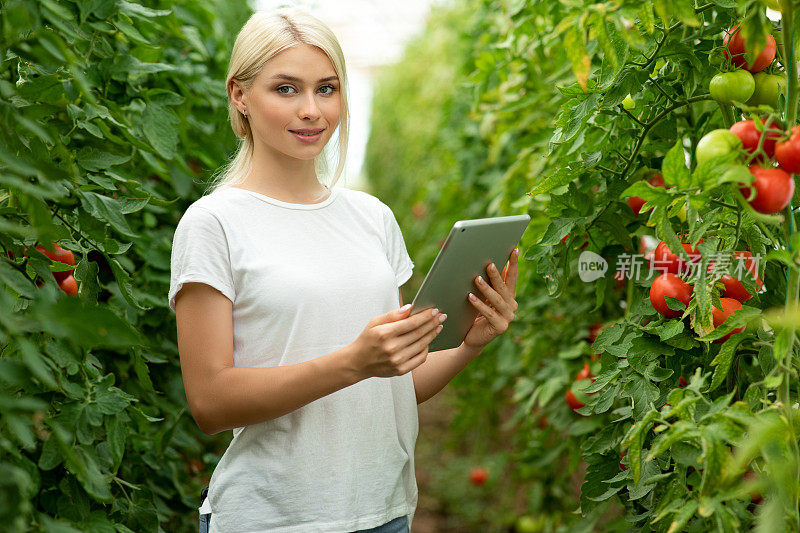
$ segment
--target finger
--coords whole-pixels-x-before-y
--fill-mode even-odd
[[[427,347],[421,351],[399,366],[398,367],[398,375],[403,375],[424,363],[426,361],[428,353]]]
[[[441,332],[438,327],[432,330],[412,344],[403,349],[399,355],[398,359],[399,361],[399,366],[403,364],[407,364],[408,360],[416,357],[419,353],[428,349],[429,345],[436,337]]]
[[[484,294],[488,299],[490,304],[493,306],[503,314],[510,318],[512,312],[511,307],[504,297],[499,294],[496,290],[489,286],[485,280],[481,281],[478,277],[475,282],[482,294]],[[500,280],[497,283],[504,285],[504,281]]]
[[[409,346],[426,336],[436,329],[436,327],[442,324],[439,317],[444,316],[446,320],[446,315],[438,312],[436,317],[427,316],[427,320],[423,322],[416,328],[398,337],[399,346]]]
[[[427,308],[411,315],[405,319],[390,323],[385,325],[386,329],[390,331],[396,336],[402,335],[417,329],[421,326],[429,322],[440,314],[438,309],[434,308]]]
[[[512,252],[511,258],[509,260],[507,272],[505,279],[505,282],[509,289],[512,295],[516,296],[516,291],[517,277],[518,267],[519,253]]]
[[[473,300],[470,298],[469,300],[472,305],[477,308],[480,313],[486,318],[495,329],[497,331],[502,332],[506,330],[510,321],[503,316],[494,308],[478,300]]]
[[[487,272],[493,288],[502,298],[506,300],[510,298],[510,293],[503,278],[502,278],[493,262],[487,268]]]

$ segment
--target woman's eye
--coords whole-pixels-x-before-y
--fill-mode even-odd
[[[334,93],[336,90],[335,86],[330,85],[326,85],[320,88],[321,89],[328,88],[331,90],[323,93],[324,94],[329,95]],[[291,94],[288,92],[282,91],[282,89],[290,89],[294,90],[294,88],[290,86],[281,86],[276,89],[280,94]]]

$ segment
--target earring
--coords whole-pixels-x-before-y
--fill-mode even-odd
[[[246,108],[243,112],[243,114],[245,118],[247,117],[246,110]]]

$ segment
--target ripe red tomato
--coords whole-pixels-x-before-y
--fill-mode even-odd
[[[779,168],[766,168],[754,163],[749,169],[756,179],[753,184],[756,193],[754,199],[750,199],[750,191],[747,186],[741,187],[740,190],[747,201],[757,212],[768,214],[778,213],[790,203],[794,194],[795,184],[791,175]]]
[[[761,136],[761,132],[756,129],[754,120],[743,120],[733,124],[729,129],[734,134],[741,139],[744,150],[750,154],[754,153],[758,146]],[[770,158],[774,155],[777,139],[781,137],[779,132],[769,130],[763,144],[763,150]],[[770,130],[779,126],[772,121],[770,124]],[[766,119],[761,119],[763,125],[766,123]]]
[[[680,376],[678,380],[679,384],[680,387],[684,387],[688,385],[688,383],[684,377],[682,376]]]
[[[36,249],[52,260],[64,263],[71,266],[75,266],[74,256],[72,251],[64,249],[57,243],[53,243],[54,252],[49,251],[42,245],[37,245]],[[72,274],[74,269],[70,270],[57,272],[52,272],[53,275],[58,282],[62,281]]]
[[[796,174],[800,173],[800,126],[794,126],[791,130],[791,134],[788,140],[777,143],[775,149],[775,156],[782,169],[789,173]]]
[[[652,305],[659,313],[668,318],[676,318],[681,316],[684,312],[670,309],[667,305],[665,300],[665,296],[676,298],[688,306],[693,290],[693,286],[686,283],[675,274],[667,272],[660,275],[652,282],[650,289],[650,300]]]
[[[68,275],[64,280],[58,282],[60,288],[68,295],[73,296],[78,294],[78,285],[76,280],[72,275]]]
[[[722,310],[714,306],[712,308],[712,317],[714,329],[718,327],[726,320],[724,319],[733,314],[737,310],[742,308],[742,304],[739,301],[732,298],[720,298]],[[715,343],[721,343],[728,339],[732,334],[741,332],[746,328],[744,326],[734,329],[732,332],[719,339],[711,342]]]
[[[741,302],[743,302],[754,296],[746,290],[740,280],[733,276],[724,274],[721,278],[724,288],[722,296],[735,299]],[[763,282],[758,275],[754,260],[750,251],[733,251],[739,258],[745,258],[745,268],[754,276],[757,288],[760,290],[763,285]]]
[[[747,46],[737,24],[725,33],[723,40],[723,51],[726,57],[730,58],[733,64],[752,73],[760,72],[770,65],[774,59],[777,48],[775,38],[771,35],[767,33],[767,41],[764,45],[762,50],[750,66],[747,62],[744,56]]]
[[[583,368],[577,375],[576,380],[591,379],[594,381],[594,376],[591,372],[589,364],[585,363]]]
[[[634,213],[635,217],[639,215],[642,207],[646,202],[643,198],[636,196],[626,197],[627,203]],[[655,187],[664,187],[665,183],[661,174],[655,173],[648,179],[648,183]]]
[[[475,467],[470,470],[469,477],[471,483],[477,486],[483,485],[487,480],[489,476],[489,473],[487,469],[482,467]]]
[[[686,273],[691,269],[691,265],[700,261],[701,255],[697,249],[693,249],[689,244],[681,244],[691,260],[688,264],[684,259],[671,251],[664,241],[660,241],[653,253],[651,265],[651,269],[664,273],[669,272],[675,274]]]
[[[576,397],[572,390],[567,390],[565,397],[566,402],[570,408],[574,411],[585,406],[585,404],[579,401]]]

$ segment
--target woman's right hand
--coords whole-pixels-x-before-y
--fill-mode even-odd
[[[410,316],[411,307],[403,312],[398,309],[372,318],[356,340],[351,344],[352,352],[351,364],[359,381],[371,377],[392,377],[405,374],[425,362],[429,345],[441,330],[440,326],[446,316],[435,309],[428,309]]]

